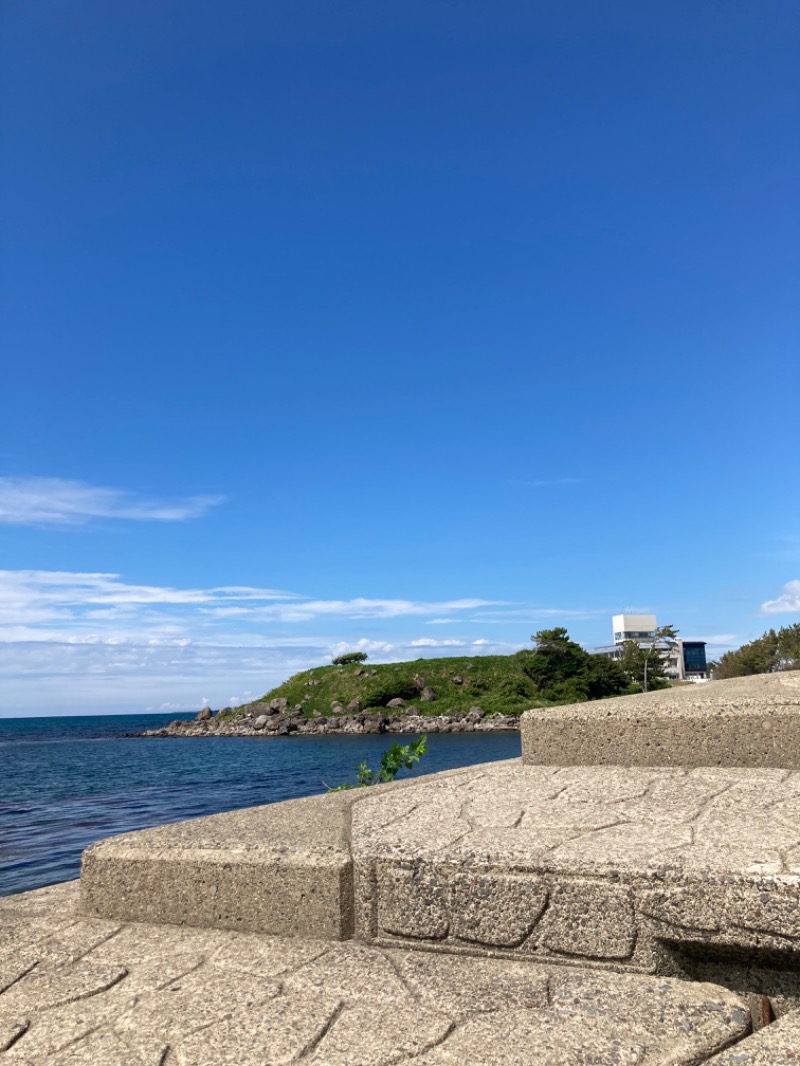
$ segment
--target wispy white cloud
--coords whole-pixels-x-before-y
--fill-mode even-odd
[[[37,477],[1,477],[0,482],[0,524],[31,526],[81,526],[96,518],[124,519],[128,520],[174,522],[198,517],[223,501],[224,497],[207,495],[172,499],[154,499],[124,490],[91,485],[78,480]]]
[[[350,599],[316,599],[280,589],[239,586],[184,588],[129,583],[114,573],[29,570],[0,570],[0,641],[42,640],[67,643],[151,640],[172,641],[184,639],[228,641],[232,634],[253,634],[266,625],[319,621],[339,624],[363,620],[390,621],[456,613],[462,620],[490,605],[499,610],[503,602],[472,598],[438,601],[357,597]]]
[[[800,580],[791,580],[784,585],[780,596],[773,600],[769,600],[761,605],[760,613],[765,614],[792,613],[800,613]]]
[[[582,479],[571,477],[559,477],[561,478],[539,479],[528,480],[524,479],[514,479],[509,481],[509,484],[524,488],[545,488],[549,487],[580,484]]]
[[[451,639],[437,640],[430,638],[419,638],[410,642],[410,647],[424,647],[428,648],[445,647],[464,647],[467,642],[457,639]]]
[[[332,659],[343,654],[353,652],[364,652],[379,661],[391,656],[396,650],[396,645],[390,642],[364,638],[353,641],[338,641],[326,647]]]
[[[525,606],[510,606],[500,611],[476,611],[474,618],[475,622],[501,623],[517,620],[525,622],[559,619],[563,621],[588,620],[601,616],[609,614],[608,609],[582,609],[548,608],[531,605]]]
[[[0,570],[0,640],[4,625],[37,625],[45,622],[82,623],[103,628],[139,616],[148,610],[159,610],[165,607],[176,609],[241,600],[288,601],[295,594],[273,589],[219,587],[206,589],[169,587],[129,584],[121,580],[120,575],[106,573],[29,570]]]
[[[389,622],[412,618],[432,624],[497,623],[525,624],[538,619],[580,619],[594,617],[595,611],[523,606],[506,601],[464,597],[445,601],[360,597],[345,599],[320,599],[281,589],[251,586],[178,587],[129,583],[115,573],[32,570],[0,570],[0,639],[77,640],[114,637],[129,639],[139,633],[162,639],[231,632],[233,626],[245,633],[273,623],[331,622],[369,620]]]
[[[736,633],[720,633],[722,634],[702,635],[688,635],[678,634],[684,639],[688,641],[704,641],[708,646],[729,648],[741,643],[741,639]]]
[[[404,617],[416,617],[446,611],[468,613],[484,607],[501,607],[504,601],[491,601],[476,599],[466,599],[447,601],[417,601],[397,599],[376,599],[359,597],[348,600],[319,600],[303,599],[299,598],[290,602],[247,607],[210,607],[205,609],[207,614],[217,618],[237,616],[252,622],[302,622],[327,617],[336,617],[356,620],[373,619],[398,619]]]
[[[324,663],[345,651],[367,651],[371,662],[385,662],[429,656],[503,653],[519,646],[474,636],[476,615],[491,610],[500,617],[506,609],[512,631],[519,626],[518,605],[472,597],[443,600],[357,597],[327,600],[280,589],[252,586],[180,587],[133,583],[114,573],[0,569],[0,714],[154,709],[199,706],[204,697],[216,707],[231,702],[231,693],[261,693],[300,670]],[[426,622],[435,619],[448,620],[462,629],[440,640],[419,634]],[[536,614],[525,608],[526,622]]]

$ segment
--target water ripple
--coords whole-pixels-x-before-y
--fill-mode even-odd
[[[354,767],[364,758],[374,764],[392,740],[379,736],[271,738],[227,738],[169,741],[128,738],[119,734],[163,723],[163,717],[106,717],[0,720],[0,777],[3,795],[0,804],[0,895],[27,890],[78,876],[81,850],[102,837],[174,821],[323,792],[326,784],[354,780]],[[516,733],[433,735],[421,769],[428,772],[520,755],[520,739]]]

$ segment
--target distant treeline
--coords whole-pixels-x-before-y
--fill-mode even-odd
[[[760,637],[736,650],[724,654],[716,664],[711,665],[716,678],[725,679],[800,667],[800,623],[778,629],[771,629]]]

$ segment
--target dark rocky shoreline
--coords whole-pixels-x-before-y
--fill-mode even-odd
[[[251,705],[246,714],[236,717],[215,715],[208,709],[202,710],[194,720],[174,720],[168,726],[134,735],[143,737],[283,736],[290,735],[384,734],[407,734],[461,732],[519,731],[519,715],[488,714],[478,705],[465,712],[450,710],[437,715],[421,714],[415,706],[382,710],[361,711],[353,708],[334,707],[330,715],[305,716],[300,705],[289,708],[286,700],[276,699],[271,702]]]

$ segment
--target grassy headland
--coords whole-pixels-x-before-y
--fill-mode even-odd
[[[392,700],[402,699],[408,707],[414,705],[421,714],[438,715],[452,711],[466,712],[478,704],[488,714],[499,712],[506,714],[517,713],[544,703],[533,680],[525,673],[523,657],[516,655],[425,659],[389,664],[357,664],[320,666],[297,674],[256,700],[224,715],[237,717],[250,711],[255,704],[267,703],[275,699],[286,699],[289,708],[301,705],[304,716],[328,716],[372,710],[384,710]],[[433,689],[434,699],[423,699],[425,689]]]
[[[237,718],[275,700],[286,700],[285,707],[307,718],[337,716],[389,709],[426,715],[462,715],[479,705],[486,714],[517,715],[530,708],[612,696],[629,690],[629,680],[615,662],[591,655],[570,639],[565,629],[544,630],[534,636],[535,647],[512,654],[426,659],[386,664],[354,663],[325,665],[299,673],[258,699],[233,711],[223,711],[223,717]]]

